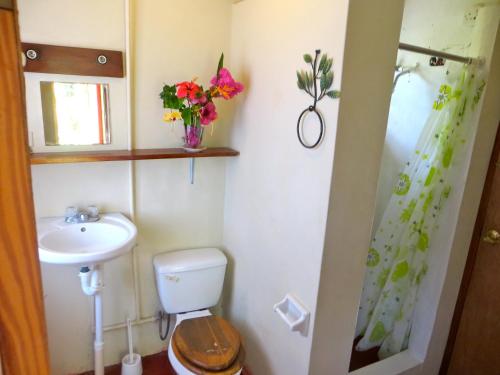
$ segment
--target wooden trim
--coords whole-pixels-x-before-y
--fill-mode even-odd
[[[26,57],[26,50],[35,50],[38,56],[33,60],[26,58],[25,72],[31,72],[74,75],[116,77],[120,78],[124,77],[123,62],[123,55],[121,51],[116,51],[99,49],[81,48],[49,45],[22,42],[22,50]],[[97,60],[99,55],[104,55],[107,59],[106,64],[100,64]]]
[[[12,10],[14,9],[13,2],[12,0],[0,0],[0,8],[6,9],[8,10]],[[0,374],[1,375],[1,372]]]
[[[495,143],[489,165],[482,196],[468,254],[457,301],[454,312],[447,343],[440,369],[439,375],[446,375],[449,367],[465,303],[469,286],[471,281],[474,268],[479,247],[481,243],[482,234],[485,221],[496,168],[497,168],[497,160],[500,154],[500,125],[496,135]]]
[[[0,351],[4,375],[49,375],[48,350],[39,260],[38,255],[33,201],[31,184],[30,163],[28,150],[25,101],[22,69],[20,59],[20,45],[17,19],[15,11],[0,10],[0,179],[1,183],[0,194]]]
[[[34,153],[31,156],[31,164],[75,163],[88,162],[113,161],[136,160],[166,159],[189,158],[218,157],[231,157],[238,156],[239,152],[230,148],[222,147],[216,148],[208,148],[202,152],[194,153],[188,152],[181,148],[149,149],[139,149],[130,151],[126,150],[93,151],[75,152]]]

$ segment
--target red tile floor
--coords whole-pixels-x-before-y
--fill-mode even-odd
[[[143,369],[143,375],[176,375],[168,360],[166,352],[161,352],[149,356],[143,357],[142,361]],[[106,367],[105,374],[108,375],[121,375],[121,365],[119,364]],[[251,375],[250,371],[244,369],[242,375]],[[93,375],[93,371],[80,374],[81,375]]]

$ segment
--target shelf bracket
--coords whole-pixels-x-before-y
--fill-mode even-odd
[[[194,181],[195,163],[195,158],[190,158],[189,161],[189,178],[190,184],[194,185]]]

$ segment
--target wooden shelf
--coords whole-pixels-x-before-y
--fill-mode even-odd
[[[130,151],[126,150],[93,151],[75,152],[35,153],[31,154],[31,164],[35,165],[42,164],[69,163],[95,162],[106,161],[146,160],[157,159],[195,158],[212,157],[233,157],[239,155],[239,151],[225,147],[217,147],[215,148],[210,148],[198,153],[190,153],[181,148],[147,149],[139,149]]]

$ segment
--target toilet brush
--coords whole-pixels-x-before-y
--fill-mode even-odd
[[[138,353],[133,353],[132,327],[131,318],[127,318],[127,328],[128,342],[129,354],[125,355],[122,360],[121,375],[142,375],[142,366],[141,357]]]
[[[128,364],[132,365],[134,356],[133,355],[133,344],[131,324],[130,318],[127,318],[127,331],[128,341],[129,353]]]

